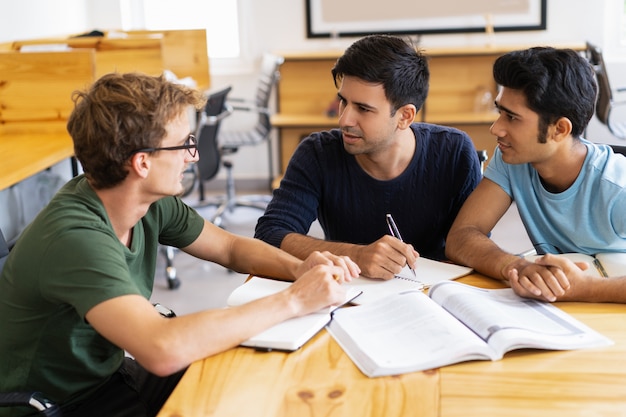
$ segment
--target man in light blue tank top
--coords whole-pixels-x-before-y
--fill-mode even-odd
[[[589,273],[589,264],[576,263],[553,254],[575,252],[591,255],[601,252],[626,252],[626,158],[613,153],[609,146],[591,143],[580,136],[593,115],[597,89],[592,66],[574,50],[538,47],[506,54],[496,60],[493,70],[495,81],[502,87],[494,103],[500,115],[491,127],[491,132],[497,139],[497,148],[481,182],[463,206],[447,238],[446,255],[455,262],[467,265],[486,275],[507,281],[518,295],[550,301],[626,302],[626,271],[607,278],[598,278]],[[487,236],[514,200],[517,205],[522,221],[537,252],[546,255],[533,262],[502,250]]]

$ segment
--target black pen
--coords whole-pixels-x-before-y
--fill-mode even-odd
[[[391,234],[393,236],[402,242],[403,242],[403,240],[395,222],[391,214],[386,214],[386,221]],[[416,274],[415,270],[407,263],[407,265],[412,272],[416,278]]]

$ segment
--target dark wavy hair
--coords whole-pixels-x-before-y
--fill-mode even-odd
[[[499,57],[495,62],[493,68],[493,75],[497,84],[509,88],[522,91],[526,98],[528,107],[539,115],[539,129],[545,138],[548,125],[553,123],[561,117],[567,117],[572,122],[572,136],[577,138],[581,136],[594,113],[597,88],[593,69],[589,62],[574,50],[568,49],[557,49],[549,47],[535,47],[530,49],[511,52]]]
[[[429,77],[428,58],[408,42],[398,37],[383,35],[370,35],[359,40],[352,44],[338,60],[332,70],[333,81],[337,87],[343,77],[352,76],[369,83],[382,84],[385,92],[386,97],[392,106],[392,116],[402,105],[411,104],[416,106],[417,112],[421,109],[427,96],[429,87]]]
[[[103,76],[85,91],[75,91],[72,96],[75,107],[68,120],[67,128],[73,140],[75,154],[92,186],[97,189],[113,187],[123,181],[128,174],[127,162],[133,151],[142,148],[157,147],[166,135],[166,125],[191,106],[201,109],[205,102],[203,95],[196,90],[167,81],[163,76],[150,76],[139,73],[111,73]]]

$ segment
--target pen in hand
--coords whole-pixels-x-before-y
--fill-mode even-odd
[[[395,222],[391,214],[386,214],[386,221],[389,229],[392,236],[403,242],[403,240]],[[407,265],[412,272],[415,277],[416,277],[416,273],[414,269],[407,263]]]

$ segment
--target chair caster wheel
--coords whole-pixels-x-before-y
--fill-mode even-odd
[[[171,291],[172,290],[179,288],[181,284],[181,281],[177,278],[173,278],[175,279],[168,279],[168,287]]]
[[[181,281],[177,278],[176,273],[176,269],[173,267],[167,267],[166,270],[166,276],[169,289],[171,290],[179,288],[181,284]]]

